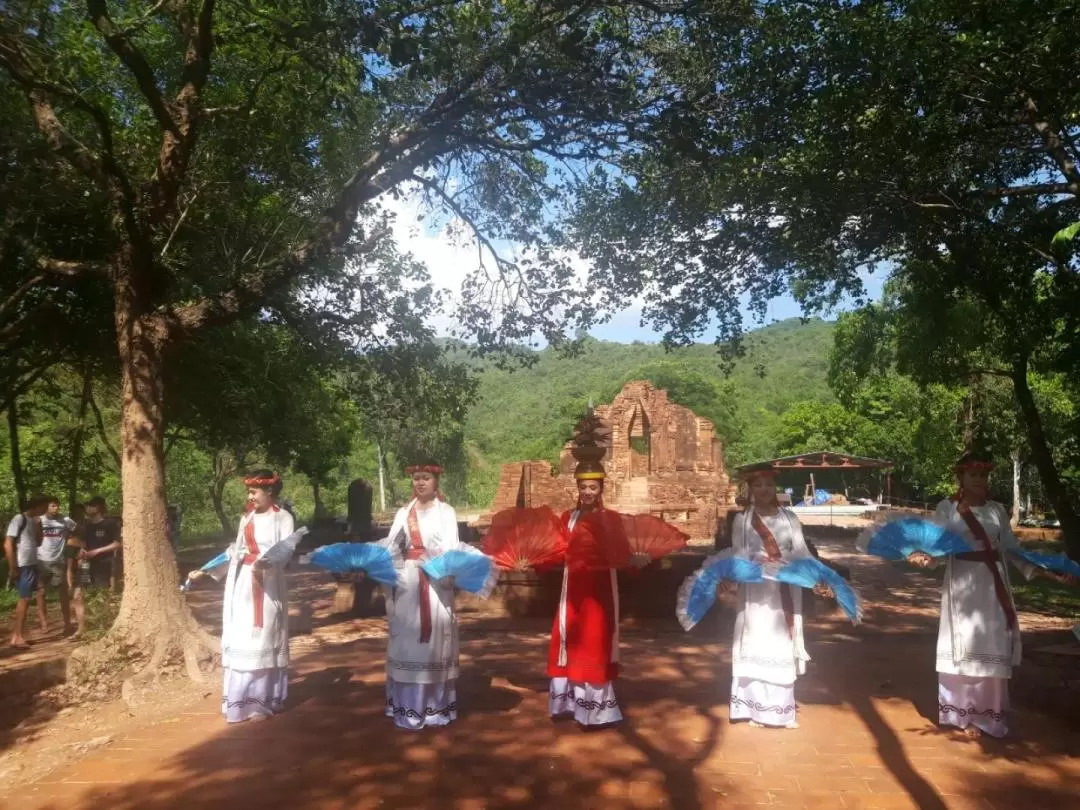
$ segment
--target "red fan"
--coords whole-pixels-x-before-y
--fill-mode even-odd
[[[685,547],[689,538],[685,533],[651,515],[628,515],[609,510],[583,514],[572,533],[567,554],[568,564],[571,568],[593,570],[614,568],[639,567]]]
[[[568,567],[574,570],[602,570],[625,567],[630,564],[632,553],[619,512],[604,509],[599,511],[582,513],[579,518],[570,537],[566,558]]]
[[[687,546],[689,536],[675,527],[652,515],[646,514],[627,515],[620,514],[623,527],[631,552],[634,563],[641,567],[649,562],[660,559]]]
[[[559,564],[563,561],[566,553],[566,536],[561,522],[549,506],[535,508],[512,508],[496,513],[483,543],[484,553],[493,558],[500,569],[522,571],[527,569]]]

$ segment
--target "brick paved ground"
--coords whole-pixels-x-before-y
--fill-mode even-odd
[[[346,622],[299,641],[289,711],[269,722],[225,727],[211,696],[185,713],[119,736],[111,744],[7,797],[12,808],[143,810],[233,808],[500,808],[719,807],[1052,809],[1076,806],[1080,772],[1080,736],[1053,720],[1019,711],[1013,719],[1018,741],[969,741],[938,732],[930,720],[936,708],[933,666],[935,588],[923,575],[906,575],[877,562],[845,556],[872,605],[865,626],[852,628],[830,614],[813,619],[807,643],[815,660],[798,687],[802,728],[786,732],[729,725],[726,706],[731,615],[719,612],[689,635],[659,624],[625,628],[623,652],[626,669],[617,689],[627,708],[627,721],[616,729],[588,732],[546,718],[545,623],[476,616],[464,620],[459,722],[448,729],[414,734],[395,730],[382,715],[384,639],[362,637],[379,631],[378,620]],[[839,557],[841,546],[822,548]]]

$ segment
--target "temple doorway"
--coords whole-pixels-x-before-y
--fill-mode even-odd
[[[628,429],[629,459],[629,478],[641,478],[649,476],[652,470],[651,457],[650,427],[648,417],[642,405],[638,403],[634,409]]]

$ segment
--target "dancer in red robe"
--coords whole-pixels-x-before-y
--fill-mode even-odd
[[[604,532],[602,498],[605,473],[601,460],[605,452],[600,420],[587,420],[576,439],[572,452],[578,462],[575,470],[578,492],[578,506],[561,517],[568,536],[567,557],[558,612],[555,617],[548,658],[548,674],[551,679],[549,705],[551,717],[572,716],[583,727],[605,726],[623,720],[614,689],[614,681],[618,675],[619,647],[618,625],[619,611],[617,574],[614,568],[596,570],[594,566],[574,566],[575,550],[587,545],[591,548],[602,547],[607,539],[596,534]]]

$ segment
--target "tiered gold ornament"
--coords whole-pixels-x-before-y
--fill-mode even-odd
[[[606,477],[602,461],[607,451],[611,437],[611,429],[591,408],[584,418],[576,425],[571,453],[577,462],[574,474],[577,480],[602,480]]]

